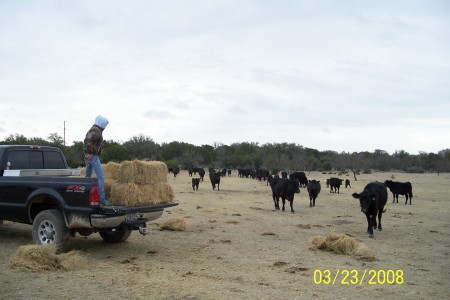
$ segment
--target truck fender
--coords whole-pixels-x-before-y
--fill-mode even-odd
[[[40,188],[33,191],[29,196],[26,201],[26,205],[30,221],[32,222],[35,216],[42,210],[36,211],[32,210],[32,205],[40,202],[49,204],[52,206],[48,209],[54,208],[58,208],[63,215],[66,225],[68,224],[66,214],[65,206],[65,202],[62,196],[58,192],[53,189],[47,188]],[[42,199],[51,199],[51,203],[47,203],[49,202]]]

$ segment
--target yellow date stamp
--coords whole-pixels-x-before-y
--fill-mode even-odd
[[[363,271],[344,269],[338,269],[334,271],[328,269],[320,270],[319,269],[314,271],[313,280],[316,285],[360,285],[364,284],[373,285],[393,285],[395,284],[400,285],[405,282],[404,275],[404,271],[400,269],[395,270],[393,269],[386,270],[364,269]]]

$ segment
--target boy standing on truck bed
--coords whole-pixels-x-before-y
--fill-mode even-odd
[[[101,163],[99,157],[102,151],[102,144],[103,140],[102,133],[108,124],[109,123],[108,119],[100,115],[98,115],[95,120],[95,124],[90,128],[86,135],[84,142],[84,154],[86,166],[86,177],[91,177],[93,169],[98,179],[100,202],[100,207],[107,206],[111,206],[111,203],[105,198],[104,179],[104,175],[102,169]]]

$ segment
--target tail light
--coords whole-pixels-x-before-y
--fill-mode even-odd
[[[98,186],[93,186],[90,190],[89,199],[89,203],[91,207],[98,207],[100,202],[99,190]]]

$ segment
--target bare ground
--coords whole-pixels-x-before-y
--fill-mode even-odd
[[[107,244],[96,234],[86,237],[77,236],[71,241],[70,249],[80,250],[87,263],[72,270],[63,270],[32,272],[10,267],[10,260],[19,246],[32,243],[31,226],[7,222],[0,226],[0,299],[264,299],[358,299],[362,298],[397,299],[447,299],[449,294],[450,210],[449,188],[450,174],[409,174],[395,173],[395,181],[412,181],[414,197],[412,205],[404,205],[404,196],[394,205],[390,192],[386,212],[383,217],[383,232],[375,232],[375,239],[367,238],[365,217],[360,211],[358,201],[352,198],[351,193],[358,192],[370,181],[390,179],[393,173],[380,173],[360,175],[356,183],[351,176],[352,188],[341,188],[340,194],[330,194],[324,183],[331,174],[311,173],[308,178],[321,180],[322,190],[314,208],[310,208],[305,188],[294,200],[295,213],[275,211],[269,188],[266,183],[250,179],[238,178],[235,170],[231,177],[222,178],[221,191],[213,190],[207,177],[198,190],[193,192],[187,172],[182,172],[175,178],[168,174],[168,180],[174,186],[178,206],[165,211],[162,218],[149,224],[149,234],[143,237],[136,232],[123,244]],[[310,241],[313,236],[325,236],[332,232],[347,234],[363,242],[370,249],[370,255],[362,257],[340,255],[330,252],[309,250]],[[189,226],[185,232],[160,231],[158,222],[175,216],[184,216]],[[394,284],[383,283],[384,273],[394,274],[390,270],[396,271]],[[331,281],[326,285],[326,277],[314,279],[314,274],[325,273],[330,269]],[[358,280],[350,276],[345,278],[346,273],[359,271]],[[372,278],[375,270],[380,277]],[[361,280],[365,269],[367,275]]]

